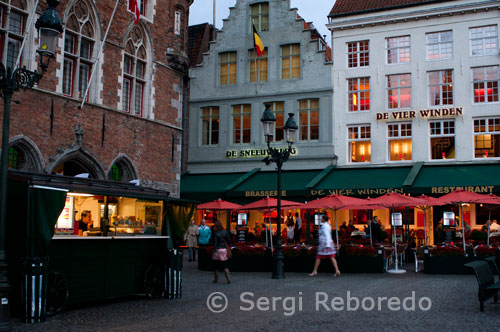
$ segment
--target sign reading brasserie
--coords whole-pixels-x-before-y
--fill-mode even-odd
[[[268,149],[263,148],[265,149],[244,149],[237,151],[239,150],[227,150],[225,154],[226,158],[230,159],[243,158],[254,158],[265,157],[269,155],[268,153]],[[296,148],[292,148],[291,156],[292,155],[293,156],[297,155],[297,150]],[[288,148],[280,148],[277,150],[283,151],[287,149]]]
[[[417,112],[412,110],[404,111],[387,112],[383,113],[376,113],[376,120],[398,120],[413,119],[418,116],[423,119],[461,116],[463,113],[463,107],[451,107],[453,108],[429,109],[423,109]]]

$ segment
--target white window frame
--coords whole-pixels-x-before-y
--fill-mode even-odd
[[[249,50],[248,54],[249,58],[249,83],[253,84],[256,83],[265,83],[269,81],[269,66],[268,49],[266,46],[264,50],[264,54],[257,58],[255,49],[253,49]],[[264,80],[261,76],[261,67],[264,62],[265,60],[267,64],[267,75]],[[256,81],[251,81],[251,74],[252,70],[255,70],[255,66],[257,66],[256,73],[255,72],[256,77]]]
[[[347,106],[348,107],[347,111],[348,113],[359,112],[369,112],[371,107],[371,86],[370,77],[361,77],[357,78],[347,78]],[[361,110],[361,94],[367,94],[368,94],[369,107],[365,110]],[[357,99],[358,105],[358,110],[351,110],[351,98],[349,97],[354,94]],[[367,80],[367,83],[370,89],[364,90],[361,89],[362,84],[361,80]],[[352,80],[356,80],[357,90],[350,90],[350,84]]]
[[[315,142],[319,141],[320,137],[320,131],[319,133],[320,125],[320,98],[306,98],[304,99],[299,99],[297,105],[297,109],[299,117],[299,131],[298,133],[300,142]],[[318,114],[318,138],[311,138],[311,113],[314,112]],[[301,113],[305,113],[303,112],[307,112],[307,139],[302,139],[302,132]],[[307,101],[307,108],[300,108],[300,101]],[[317,100],[318,107],[314,108],[310,105],[313,100]]]
[[[486,25],[488,26],[472,27],[469,28],[469,36],[470,56],[477,56],[498,55],[498,25]],[[475,52],[473,43],[480,42],[481,47],[478,52]],[[494,27],[493,35],[486,35],[485,29]],[[488,44],[488,40],[494,43],[492,47],[486,48]],[[478,36],[473,37],[473,33],[477,30]]]
[[[497,65],[493,66],[487,66],[477,67],[471,68],[472,82],[472,99],[473,97],[472,104],[489,104],[498,103],[500,99],[500,67]],[[496,82],[496,100],[488,101],[487,95],[484,96],[484,101],[480,101],[476,102],[475,93],[475,84],[481,84],[484,91],[488,92],[488,85]],[[487,72],[488,68],[496,68],[496,72],[497,78],[495,79],[487,79]],[[482,70],[483,78],[482,80],[474,80],[474,72],[477,70]]]
[[[174,31],[175,35],[180,35],[181,31],[181,21],[182,15],[181,11],[177,10],[176,9],[174,16],[175,14],[174,23]]]
[[[474,138],[473,143],[473,159],[478,160],[500,160],[500,156],[494,157],[476,157],[475,149],[476,151],[475,142],[475,137],[477,136],[488,135],[496,135],[500,136],[500,129],[496,131],[495,129],[491,130],[490,127],[492,126],[494,127],[496,122],[500,123],[500,117],[484,117],[480,118],[473,118],[473,134]],[[476,132],[475,130],[476,128],[476,121],[484,121],[485,123],[484,124],[485,130]]]
[[[348,145],[347,150],[348,155],[347,158],[348,164],[352,164],[371,163],[372,159],[371,142],[371,124],[362,124],[360,125],[348,125],[346,130],[347,138],[346,140]],[[354,162],[352,160],[352,147],[351,142],[370,142],[369,149],[370,161],[366,161]],[[349,129],[354,129],[355,127],[357,134],[357,138],[351,138],[349,134]],[[362,135],[362,128],[365,128],[365,132],[365,137],[361,137]],[[366,135],[367,132],[370,134]],[[368,132],[366,129],[368,127]]]
[[[429,128],[428,126],[429,134],[429,160],[434,162],[435,161],[440,161],[447,160],[447,161],[456,159],[456,130],[455,120],[451,119],[445,119],[441,120],[437,120],[429,121]],[[443,158],[439,159],[432,159],[432,146],[431,139],[433,138],[437,138],[439,137],[453,137],[455,140],[454,139],[455,158],[453,159],[447,159]],[[453,134],[448,133],[444,133],[445,129],[444,128],[444,124],[446,123],[453,123]],[[431,124],[433,124],[434,123],[440,123],[439,132],[438,134],[434,134],[432,133]]]
[[[201,139],[200,146],[209,146],[211,147],[218,146],[220,142],[220,106],[207,106],[205,107],[201,107]],[[214,130],[212,124],[216,118],[219,122],[219,127],[217,133],[217,142],[219,142],[215,144],[211,144],[214,133]],[[205,119],[208,119],[208,129],[207,127],[208,135],[208,143],[203,143],[204,133],[204,129],[203,124]],[[208,110],[209,114],[204,116],[204,110]],[[217,115],[214,115],[215,111],[217,111]]]
[[[218,55],[218,62],[219,60],[218,69],[218,76],[219,86],[233,86],[237,84],[238,80],[238,64],[237,66],[238,58],[238,53],[235,51],[228,51],[224,52],[220,52]],[[226,82],[221,82],[221,76],[224,65],[227,70],[227,78]],[[235,81],[231,83],[231,65],[235,65]],[[235,56],[235,60],[231,62],[231,56],[233,53]]]
[[[445,69],[447,70],[431,71],[427,72],[427,82],[428,102],[428,106],[449,106],[454,105],[454,70],[452,69]],[[443,88],[451,86],[451,93],[452,97],[451,103],[444,104],[445,97],[444,99],[444,92]],[[438,95],[439,93],[439,103],[433,103],[432,98],[432,88],[438,88],[439,90]],[[439,74],[438,75],[438,79],[437,83],[431,83],[431,74],[435,73]],[[444,81],[444,79],[450,77],[451,77],[451,82]],[[450,76],[446,75],[448,72],[452,72]]]
[[[301,47],[300,43],[291,43],[289,44],[285,44],[280,46],[280,74],[281,80],[296,80],[301,79],[302,75],[301,70],[302,72],[301,59]],[[285,58],[288,58],[290,66],[289,67],[289,76],[284,78],[283,73],[283,63]],[[293,63],[293,59],[298,56],[298,64],[299,72],[298,77],[293,77],[293,70],[294,68]],[[283,50],[287,47],[288,47],[290,52],[287,56],[283,55]],[[293,52],[293,46],[298,45],[299,54],[294,53]]]
[[[411,77],[411,73],[404,73],[400,74],[386,75],[387,88],[386,86],[387,92],[387,109],[391,110],[395,110],[408,109],[412,107],[412,95],[411,82],[412,78]],[[410,100],[408,106],[401,106],[402,102],[401,97],[402,96],[401,91],[405,89],[409,89]],[[398,101],[398,107],[391,107],[390,96],[389,91],[393,90],[397,91]],[[397,86],[393,87],[389,86],[389,77],[397,77]],[[401,86],[402,77],[408,75],[409,79],[409,86]]]
[[[413,130],[411,122],[393,122],[393,123],[387,123],[387,161],[392,163],[393,162],[397,163],[400,162],[411,162],[413,159],[413,143],[412,136]],[[411,159],[399,160],[391,160],[391,147],[390,142],[393,141],[407,140],[410,139]],[[396,126],[396,135],[391,137],[390,133],[390,126]],[[409,130],[409,135],[407,134]]]
[[[274,114],[277,120],[274,127],[274,131],[272,139],[272,142],[284,142],[285,140],[284,125],[286,121],[285,114],[286,114],[285,109],[285,102],[283,101],[276,101],[272,102],[267,102],[271,105],[270,109]],[[276,139],[276,132],[280,130],[282,130],[282,139],[278,141]],[[278,104],[282,105],[282,109],[277,109]],[[277,115],[281,115],[282,120],[280,124],[279,122],[279,116]]]
[[[251,104],[235,104],[231,106],[231,124],[232,128],[231,133],[231,144],[233,145],[242,146],[251,144],[252,138],[252,133]],[[250,133],[249,142],[243,142],[244,136],[244,118],[247,114],[250,118]],[[237,143],[235,141],[235,134],[236,130],[234,127],[234,120],[235,122],[234,116],[236,115],[240,117],[240,130],[239,128],[240,134],[241,142]],[[249,106],[249,111],[245,113],[245,106]],[[239,113],[235,113],[235,107],[239,107]]]
[[[0,60],[5,66],[5,68],[10,68],[14,70],[24,36],[27,22],[29,19],[29,13],[25,7],[25,9],[13,6],[9,1],[2,2],[0,6],[1,14],[0,18],[3,24],[0,27],[0,36],[2,36],[2,41],[3,45],[0,46],[2,50],[2,57]],[[20,32],[10,28],[16,28],[17,26],[11,26],[11,19],[14,15],[18,15],[20,18]],[[22,67],[24,54],[23,54],[18,65],[20,67]],[[25,47],[24,53],[26,53],[26,49]]]
[[[437,61],[441,60],[452,59],[453,55],[453,34],[452,30],[444,30],[446,31],[441,31],[426,33],[426,57],[427,61]],[[436,46],[437,44],[437,49],[438,51],[436,59],[431,59],[429,56],[430,47]],[[432,35],[437,35],[437,42],[429,42],[429,37]],[[448,33],[451,37],[451,41],[443,41],[444,37],[448,37]],[[449,47],[450,52],[444,52],[445,49],[446,51]]]
[[[363,40],[361,41],[355,41],[347,42],[346,45],[346,52],[347,56],[346,58],[347,62],[346,64],[346,68],[352,68],[369,67],[370,63],[370,41],[368,40]],[[366,54],[368,58],[367,64],[361,64],[360,58],[360,54]],[[349,61],[350,55],[353,55],[356,54],[356,61],[355,65],[351,66]],[[361,51],[360,49],[361,43],[367,43],[367,48],[369,49]],[[349,49],[349,45],[354,43],[356,47],[355,51],[350,52]]]
[[[411,62],[411,40],[410,35],[401,36],[391,37],[386,38],[386,64],[390,65],[399,64],[406,64]],[[408,56],[408,61],[401,61],[401,52],[407,49]],[[391,51],[395,51],[396,57],[396,62],[390,62],[389,53]],[[389,43],[394,40],[396,45],[390,48]],[[407,45],[404,44],[406,41],[407,38]]]
[[[270,22],[269,19],[269,15],[270,7],[269,2],[260,2],[258,3],[250,4],[249,13],[250,11],[250,31],[252,31],[252,25],[255,25],[256,30],[259,32],[265,31],[269,31],[269,26]],[[263,29],[262,26],[262,17],[267,17],[267,29]],[[268,11],[263,13],[262,9],[262,5],[263,5],[267,3],[267,7]],[[258,13],[256,14],[252,14],[252,8],[255,8],[254,7],[258,8]],[[254,20],[256,21],[254,24]]]

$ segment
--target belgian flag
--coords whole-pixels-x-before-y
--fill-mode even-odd
[[[255,25],[251,25],[253,26],[253,31],[254,47],[256,51],[257,57],[264,55],[265,51],[264,46],[260,37],[256,30]]]

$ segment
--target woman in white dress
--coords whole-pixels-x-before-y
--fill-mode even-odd
[[[340,271],[339,271],[337,262],[335,258],[336,252],[334,244],[332,238],[332,229],[329,223],[328,217],[327,215],[323,215],[319,232],[319,244],[314,267],[313,272],[308,275],[313,276],[317,275],[317,271],[321,260],[330,258],[332,262],[335,269],[334,277],[340,276]]]

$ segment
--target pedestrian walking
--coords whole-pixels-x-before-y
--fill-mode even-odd
[[[184,240],[188,248],[189,252],[189,257],[188,261],[191,262],[191,261],[195,261],[196,257],[195,252],[197,244],[197,236],[199,235],[199,231],[197,226],[195,224],[195,220],[193,219],[190,224],[184,236]]]
[[[198,242],[199,248],[204,247],[208,245],[211,237],[211,232],[210,228],[206,225],[206,221],[207,220],[203,219],[202,220],[199,227],[198,228],[199,235]]]
[[[229,270],[227,266],[227,261],[232,255],[230,247],[230,239],[229,234],[223,227],[220,221],[216,221],[214,225],[213,231],[210,242],[214,245],[214,250],[212,258],[214,263],[214,278],[213,282],[216,283],[218,282],[218,272],[224,272],[226,279],[228,285],[231,282]]]
[[[340,276],[340,271],[339,271],[337,262],[335,258],[336,252],[334,244],[332,238],[332,229],[329,223],[328,215],[323,215],[322,218],[319,233],[319,243],[314,268],[310,276],[314,276],[317,275],[317,271],[321,260],[330,258],[332,262],[335,269],[334,277]]]

